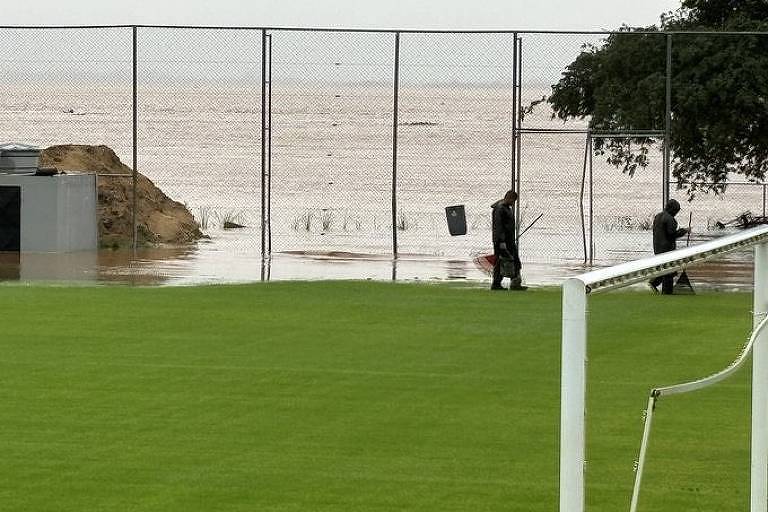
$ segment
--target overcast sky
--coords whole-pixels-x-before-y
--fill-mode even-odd
[[[366,28],[472,29],[522,29],[601,30],[615,29],[623,23],[635,26],[657,24],[660,13],[677,8],[680,0],[343,0],[127,0],[121,1],[99,0],[26,0],[2,9],[2,25],[143,24],[280,26]]]

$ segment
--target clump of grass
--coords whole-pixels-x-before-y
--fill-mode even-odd
[[[353,217],[345,214],[342,227],[345,232],[352,231],[360,231],[362,228],[362,221],[357,217]]]
[[[406,231],[415,227],[415,222],[404,213],[398,213],[397,228],[400,231]]]
[[[313,220],[313,216],[311,212],[307,212],[295,218],[292,223],[292,229],[295,231],[301,231],[310,232]]]
[[[621,215],[608,220],[603,225],[606,231],[648,231],[652,229],[652,218],[648,217],[640,219],[627,215]]]
[[[642,220],[637,224],[637,229],[641,230],[642,231],[649,231],[651,230],[653,226],[653,222],[652,218],[646,218]]]
[[[334,217],[333,213],[329,210],[322,210],[320,217],[320,221],[322,232],[330,232],[334,224]]]
[[[244,227],[244,221],[243,219],[244,215],[242,211],[233,210],[229,210],[224,213],[221,218],[222,227],[226,229]]]
[[[211,207],[200,207],[197,211],[197,220],[199,225],[202,230],[208,230],[212,218],[215,214]]]

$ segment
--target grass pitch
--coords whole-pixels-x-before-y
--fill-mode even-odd
[[[364,283],[277,283],[265,285],[185,288],[0,288],[0,502],[3,511],[393,511],[549,511],[557,509],[559,398],[560,291],[533,290],[520,294],[441,286]],[[591,298],[589,384],[588,510],[627,510],[648,389],[700,376],[728,365],[751,330],[749,294],[660,297],[637,293],[611,293]],[[735,379],[695,395],[663,399],[657,408],[640,509],[662,511],[747,509],[749,473],[749,371],[742,371]]]

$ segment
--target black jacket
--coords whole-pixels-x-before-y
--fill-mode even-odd
[[[671,200],[667,205],[664,210],[654,217],[653,226],[653,249],[655,254],[665,253],[676,249],[676,240],[688,232],[684,229],[678,229],[678,224],[673,215],[679,211],[679,205],[677,201]]]
[[[496,202],[492,206],[493,210],[492,215],[492,226],[493,240],[494,246],[504,242],[510,247],[516,242],[515,233],[515,219],[513,209],[505,204],[501,200]]]

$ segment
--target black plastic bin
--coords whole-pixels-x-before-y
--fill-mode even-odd
[[[464,205],[458,205],[454,206],[445,207],[448,227],[449,232],[451,236],[455,236],[466,235],[467,231],[467,227],[465,209]]]

